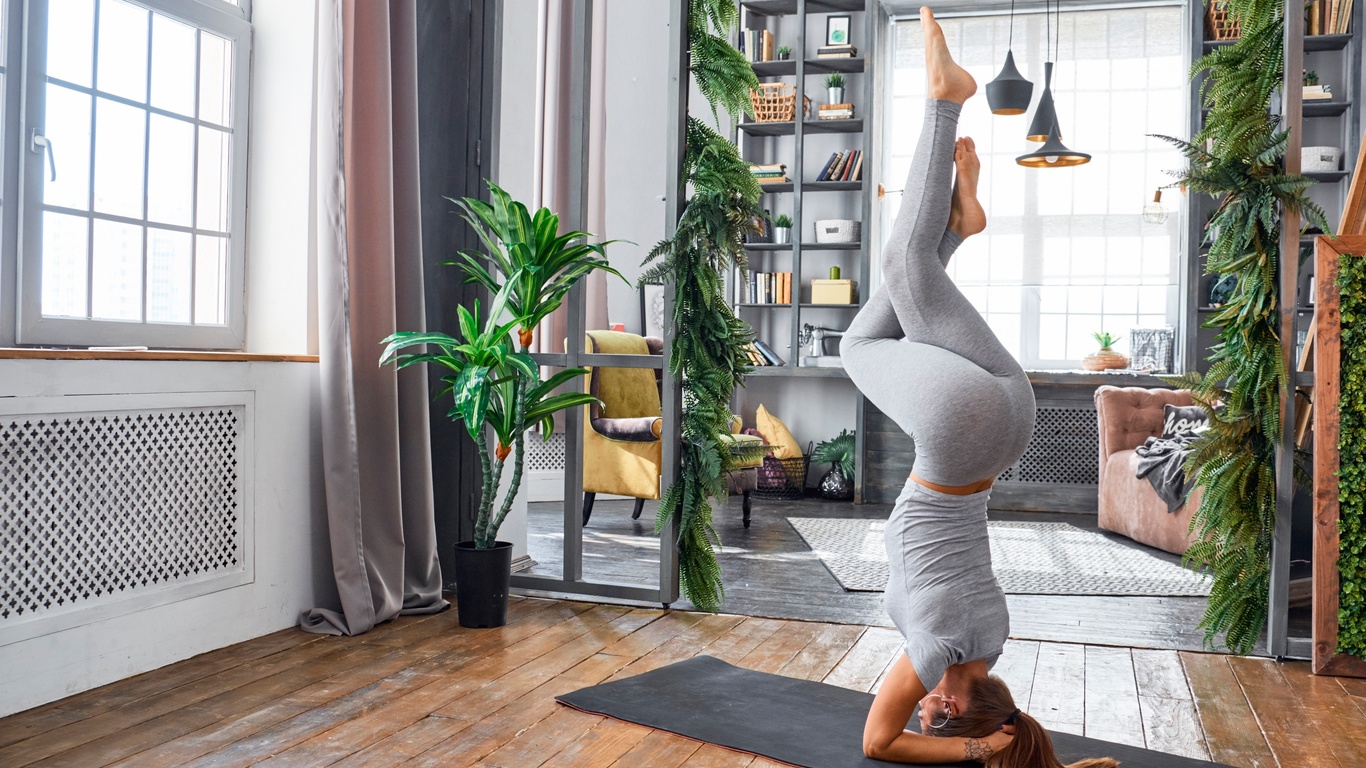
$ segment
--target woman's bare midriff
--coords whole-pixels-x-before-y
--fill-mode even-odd
[[[942,485],[925,480],[912,472],[909,477],[917,483],[928,489],[947,494],[965,496],[980,492],[989,489],[994,482],[994,478],[989,478],[979,482],[966,485],[954,486]]]

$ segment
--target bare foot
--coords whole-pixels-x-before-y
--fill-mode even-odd
[[[930,98],[951,101],[962,104],[976,92],[977,84],[970,74],[953,60],[948,50],[941,27],[934,18],[932,11],[927,7],[921,7],[920,12],[924,41]]]
[[[969,137],[963,137],[956,141],[954,161],[957,170],[949,221],[949,227],[962,238],[965,239],[984,230],[987,222],[985,212],[977,198],[977,185],[980,173],[980,161],[975,151],[975,142]]]

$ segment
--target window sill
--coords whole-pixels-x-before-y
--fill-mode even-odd
[[[319,359],[317,355],[290,355],[235,352],[219,352],[192,350],[99,350],[77,349],[21,348],[0,348],[0,359],[106,360],[202,361],[219,362],[286,362],[317,363]]]
[[[1071,369],[1069,370],[1028,370],[1027,375],[1031,383],[1037,385],[1065,385],[1094,386],[1104,384],[1120,386],[1130,386],[1170,388],[1156,375],[1125,370],[1093,371]]]

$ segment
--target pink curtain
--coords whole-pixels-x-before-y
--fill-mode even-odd
[[[378,367],[381,339],[396,330],[424,330],[424,316],[418,174],[415,0],[319,0],[316,100],[316,233],[323,452],[331,553],[342,610],[312,609],[301,616],[302,629],[325,634],[359,634],[402,613],[428,613],[444,610],[433,513],[426,376],[419,366],[399,372],[392,366]]]
[[[540,0],[538,11],[537,109],[533,145],[535,175],[531,208],[548,207],[562,217],[562,231],[573,223],[564,221],[570,209],[570,164],[580,160],[570,147],[570,108],[573,47],[572,0]],[[590,93],[588,129],[588,194],[585,230],[601,238],[605,233],[605,138],[606,126],[605,59],[607,33],[606,2],[593,2],[591,41],[592,48],[588,86]],[[586,290],[586,330],[608,328],[607,274],[595,270],[584,279]],[[567,335],[568,317],[567,305],[544,320],[538,328],[533,349],[538,352],[562,353]],[[557,420],[557,429],[563,429],[562,420]]]

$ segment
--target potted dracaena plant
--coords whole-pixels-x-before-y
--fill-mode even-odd
[[[504,625],[510,580],[511,543],[497,541],[498,532],[513,506],[523,476],[525,432],[540,424],[545,440],[553,433],[555,413],[599,401],[584,392],[556,392],[589,372],[584,368],[565,369],[544,380],[529,352],[536,326],[559,306],[577,281],[597,268],[618,275],[605,258],[605,245],[585,242],[592,235],[579,231],[559,234],[559,217],[544,207],[534,214],[493,183],[488,181],[492,202],[469,198],[454,200],[488,252],[461,250],[458,261],[442,262],[463,269],[467,281],[482,284],[494,295],[483,317],[477,301],[473,311],[458,307],[458,337],[435,332],[398,332],[386,338],[381,364],[396,362],[400,368],[425,361],[451,370],[443,379],[454,402],[448,416],[464,425],[481,449],[479,453],[483,478],[473,540],[455,544],[457,605],[461,627],[491,627]],[[498,509],[494,510],[508,456],[513,458],[513,471]],[[399,354],[414,345],[437,349],[419,354]],[[511,330],[517,328],[519,349],[512,346]],[[491,447],[486,438],[490,431],[495,439]]]

